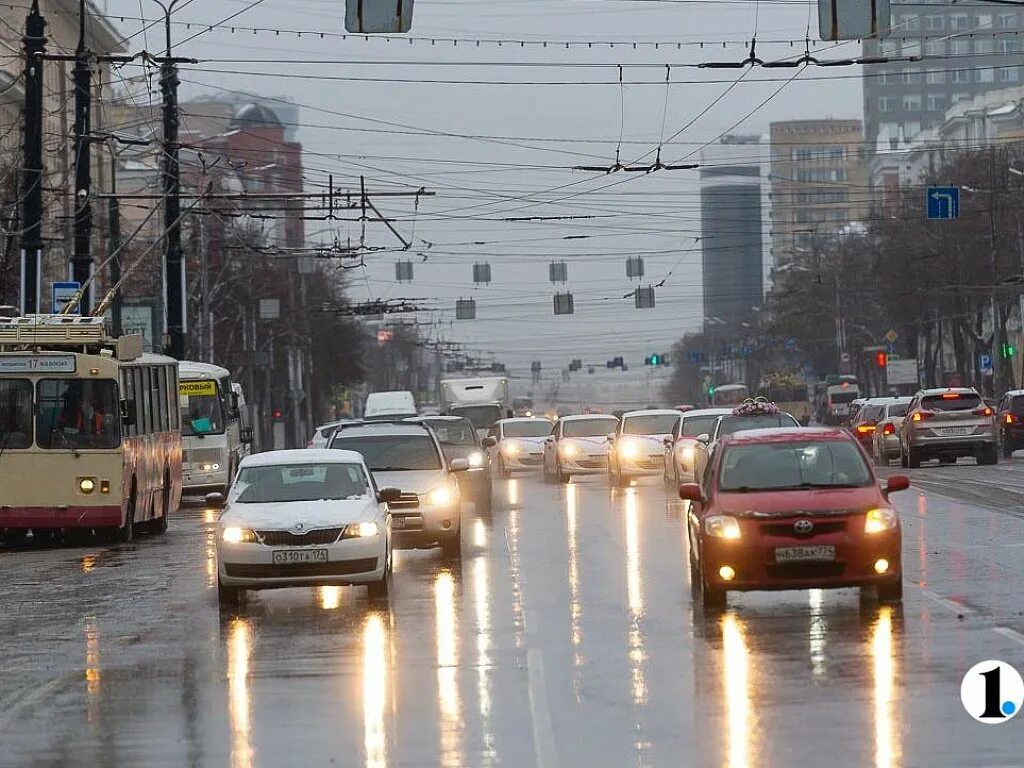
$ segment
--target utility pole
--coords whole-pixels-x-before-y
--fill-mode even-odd
[[[72,278],[82,286],[89,282],[93,269],[91,249],[92,221],[91,194],[91,87],[92,69],[89,52],[86,48],[85,31],[86,0],[79,0],[79,38],[76,50],[73,77],[75,97],[74,146],[75,168],[74,229],[74,253],[72,261]],[[79,303],[79,311],[87,315],[93,306],[89,297],[93,291],[91,286]]]
[[[116,169],[117,159],[115,154],[111,153],[112,189],[113,194],[108,201],[109,250],[112,257],[110,264],[110,279],[111,285],[117,285],[121,279],[121,258],[118,252],[121,246],[121,236],[119,202],[116,193]],[[115,337],[121,336],[122,330],[122,294],[119,290],[114,297],[111,309],[112,330]]]
[[[998,396],[1000,392],[1002,365],[1001,357],[1003,348],[1002,335],[1002,326],[996,298],[996,285],[998,281],[998,260],[996,218],[996,185],[995,162],[995,146],[990,146],[989,156],[990,162],[990,186],[991,192],[989,209],[990,227],[990,251],[992,275],[990,294],[990,308],[993,326],[993,339],[990,357],[992,362],[992,378],[993,396]]]
[[[40,301],[43,252],[42,227],[42,196],[43,174],[42,150],[43,116],[42,100],[43,94],[43,57],[47,41],[45,35],[46,22],[39,12],[38,0],[33,0],[26,22],[24,39],[25,65],[24,83],[25,103],[23,118],[23,162],[21,192],[23,196],[22,213],[20,306],[23,314],[38,314],[41,310]]]

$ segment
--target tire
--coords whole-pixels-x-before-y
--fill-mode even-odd
[[[440,546],[442,557],[449,560],[459,561],[462,557],[462,547],[461,524],[455,536],[440,540]]]
[[[237,607],[239,605],[241,596],[241,589],[237,587],[223,585],[218,577],[217,586],[218,601],[221,606]]]
[[[1012,458],[1013,453],[1013,449],[1012,444],[1007,443],[1004,439],[1001,443],[1001,455],[1004,460],[1008,460]]]
[[[891,580],[879,583],[876,588],[879,602],[884,603],[894,603],[901,602],[903,598],[903,578],[901,572]]]
[[[551,475],[548,471],[547,463],[545,459],[542,463],[542,482],[545,484],[551,484],[554,482]]]
[[[155,534],[165,534],[168,528],[169,509],[171,494],[170,479],[169,472],[165,473],[163,494],[161,516],[150,521],[147,527],[148,531]]]
[[[910,468],[915,469],[920,468],[922,459],[920,451],[915,451],[912,447],[908,447],[907,466]]]
[[[136,508],[137,492],[134,479],[132,483],[132,488],[124,524],[115,529],[115,540],[121,543],[129,543],[133,541],[134,537],[134,519]]]
[[[900,462],[901,468],[909,468],[909,464],[906,453],[905,453],[901,444],[900,455]]]
[[[989,466],[998,464],[999,460],[999,454],[997,446],[993,444],[991,445],[983,446],[978,458],[978,464]]]
[[[556,463],[556,470],[555,481],[559,484],[569,484],[571,476],[566,474],[563,472],[560,464]]]
[[[511,473],[505,466],[503,458],[499,458],[498,467],[498,474],[501,479],[511,479]]]
[[[705,610],[712,611],[718,611],[724,609],[727,603],[727,590],[721,588],[709,586],[705,579],[701,575],[701,598],[702,606]]]
[[[379,581],[371,583],[367,585],[367,596],[372,600],[385,600],[390,596],[393,585],[393,554],[389,553],[386,567],[382,577]]]
[[[889,463],[888,457],[881,453],[877,449],[873,451],[873,455],[874,463],[876,467],[887,467]]]
[[[27,538],[29,528],[10,528],[3,531],[0,537],[7,545],[19,545],[24,543]]]

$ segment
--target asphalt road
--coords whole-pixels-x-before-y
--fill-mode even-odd
[[[600,477],[553,487],[529,477],[500,483],[493,516],[479,519],[467,508],[464,562],[455,567],[430,552],[400,553],[391,607],[369,602],[361,589],[288,590],[256,594],[238,612],[220,614],[214,593],[213,510],[183,509],[164,537],[146,536],[125,547],[96,543],[0,552],[0,766],[539,766],[543,768],[651,766],[990,766],[1024,766],[1024,717],[998,727],[978,724],[960,708],[959,689],[962,674],[978,661],[997,657],[1024,669],[1024,458],[994,467],[927,467],[911,473],[920,486],[895,498],[905,525],[906,596],[902,609],[860,599],[855,590],[731,595],[729,610],[713,619],[690,603],[682,503],[672,499],[655,480],[613,493]]]

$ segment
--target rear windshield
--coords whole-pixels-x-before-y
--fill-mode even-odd
[[[859,421],[866,422],[876,422],[880,419],[885,408],[885,405],[864,405],[861,409],[858,415]]]
[[[981,397],[975,393],[944,393],[940,395],[932,395],[923,397],[921,401],[921,408],[930,411],[960,411],[973,410],[983,405]]]
[[[602,418],[571,420],[563,422],[562,433],[564,437],[596,437],[605,436],[615,431],[617,424],[617,419],[607,417]]]
[[[425,419],[424,423],[428,424],[434,431],[439,442],[443,445],[471,446],[476,445],[477,437],[472,423],[466,419],[453,420],[449,419]]]
[[[450,409],[450,415],[456,415],[469,420],[476,429],[481,430],[488,429],[498,420],[505,416],[500,406],[494,405],[476,405],[474,406],[458,406]]]
[[[552,424],[546,420],[540,419],[526,421],[508,422],[503,425],[503,433],[505,437],[544,437],[550,435],[552,431]]]
[[[442,468],[441,458],[433,439],[426,435],[382,435],[345,437],[343,433],[332,441],[330,448],[352,450],[362,454],[370,471],[397,471],[434,470]]]
[[[1024,415],[1024,396],[1017,396],[1012,399],[1011,407],[1011,411],[1015,414],[1020,415]]]
[[[326,500],[336,500],[363,497],[368,494],[369,483],[362,466],[354,463],[340,464],[322,464],[254,466],[242,469],[233,489],[233,503],[257,503],[266,504]]]
[[[732,446],[726,450],[721,464],[719,486],[720,491],[748,492],[825,487],[863,487],[872,483],[870,470],[857,447],[848,441],[802,442],[770,443]]]
[[[728,416],[722,417],[718,435],[719,437],[749,430],[784,427],[799,427],[798,423],[791,415],[784,413],[756,416]]]
[[[829,398],[832,403],[835,404],[849,403],[856,399],[861,395],[855,390],[849,390],[851,391],[838,392],[830,394]]]
[[[671,433],[681,414],[675,413],[673,414],[650,414],[625,417],[623,424],[623,433],[638,435],[654,435]]]
[[[716,422],[722,415],[703,415],[684,418],[682,425],[682,436],[689,437],[696,437],[702,434],[710,434]]]

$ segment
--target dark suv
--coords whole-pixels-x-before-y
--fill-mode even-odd
[[[1014,390],[1006,393],[999,402],[996,409],[996,421],[997,439],[1003,458],[1011,458],[1013,451],[1024,448],[1024,390]]]

